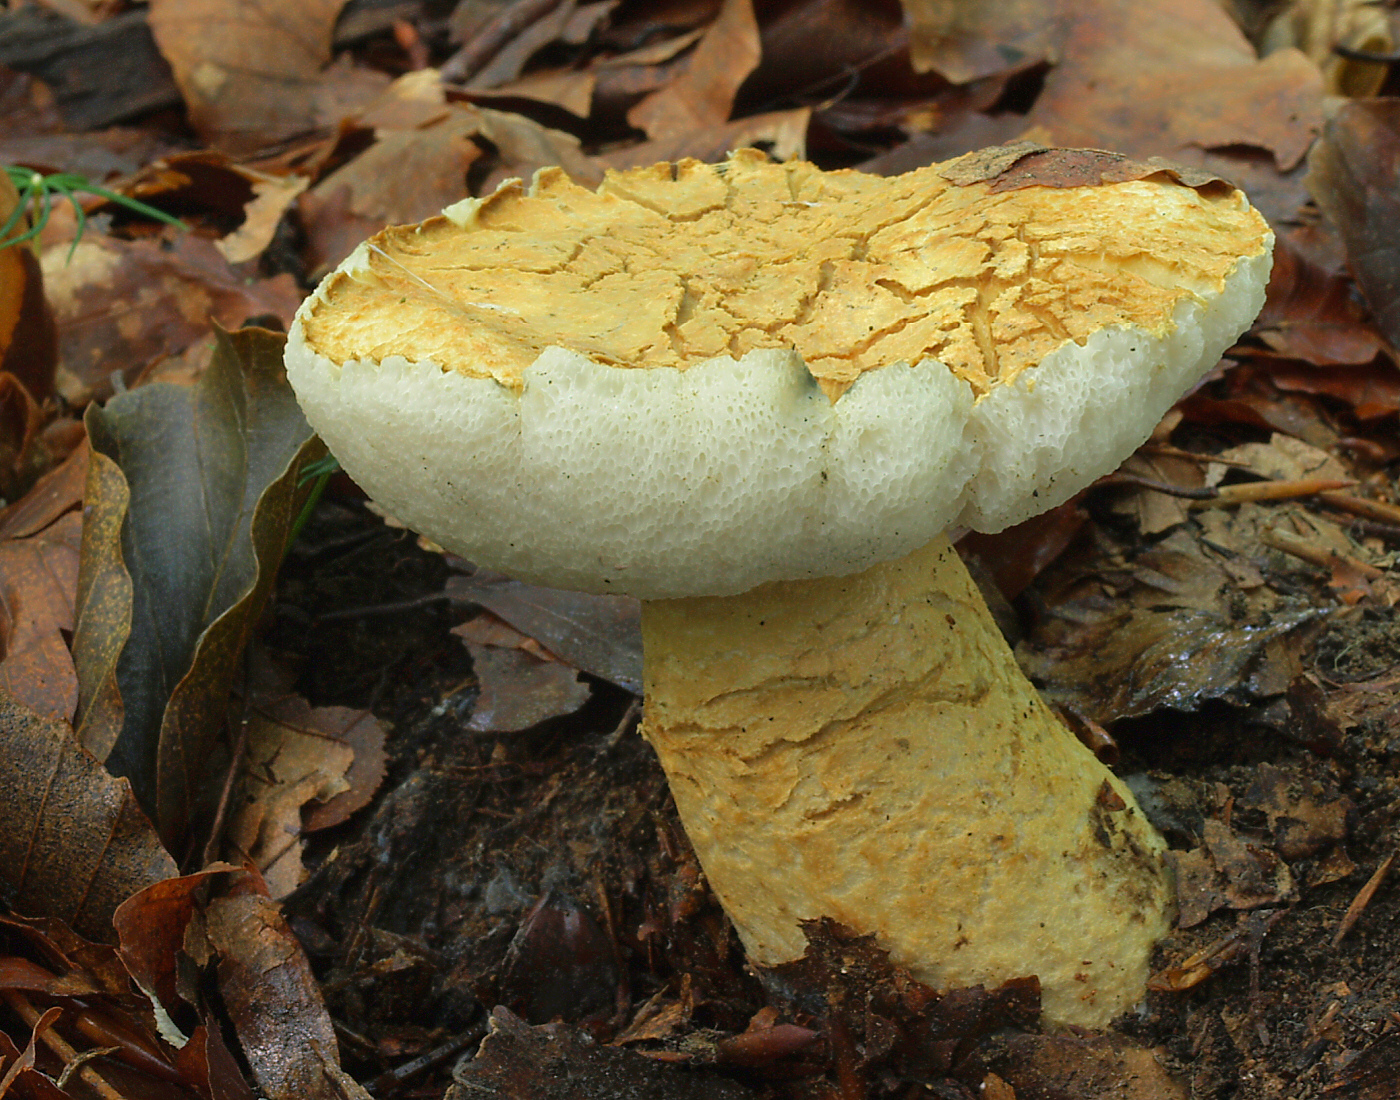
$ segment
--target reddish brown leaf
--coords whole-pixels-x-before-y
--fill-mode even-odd
[[[215,864],[195,874],[168,878],[151,884],[136,892],[116,908],[111,921],[117,936],[119,955],[128,972],[146,994],[156,998],[167,1011],[173,1012],[182,1001],[177,979],[177,964],[184,946],[186,929],[211,878],[236,870],[229,864]]]
[[[135,802],[128,782],[110,776],[79,744],[66,724],[44,717],[0,694],[0,851],[0,869],[13,907],[26,914],[59,916],[88,938],[111,940],[112,915],[118,905],[137,890],[174,874],[176,867]]]
[[[1400,410],[1400,370],[1387,358],[1361,366],[1329,365],[1314,366],[1300,362],[1285,362],[1272,365],[1268,370],[1271,382],[1282,391],[1328,396],[1346,403],[1358,419],[1370,420],[1388,416]]]
[[[73,603],[76,590],[82,515],[69,511],[45,530],[25,538],[0,542],[0,689],[35,712],[70,722],[78,703],[78,682],[63,634],[74,627]]]
[[[36,400],[43,401],[51,395],[57,358],[57,336],[53,316],[45,299],[42,272],[31,244],[0,248],[0,371],[13,375]],[[6,222],[21,199],[9,176],[0,172],[0,223]],[[29,228],[28,219],[22,218],[8,235],[15,238]]]
[[[306,955],[271,900],[254,892],[212,900],[206,912],[207,935],[217,954],[220,994],[260,1091],[272,1100],[344,1100],[326,1072],[328,1067],[339,1069],[337,1039]]]
[[[1297,231],[1281,235],[1276,243],[1266,303],[1253,331],[1276,353],[1318,365],[1356,365],[1370,363],[1384,348],[1384,344],[1353,292],[1352,282],[1344,271],[1328,270],[1299,246],[1307,239]]]
[[[88,459],[88,450],[85,439],[58,467],[41,477],[24,497],[0,511],[0,539],[16,539],[33,535],[47,527],[64,513],[81,504]]]
[[[1308,187],[1317,203],[1338,228],[1346,247],[1351,270],[1371,309],[1378,328],[1393,347],[1400,347],[1400,252],[1396,245],[1395,227],[1400,221],[1400,102],[1392,98],[1345,103],[1329,120],[1309,159]]]
[[[152,0],[148,22],[161,52],[170,64],[187,105],[192,125],[210,142],[232,152],[246,152],[314,128],[325,119],[320,76],[330,59],[332,30],[345,0],[308,0],[290,5],[269,5],[252,0]]]

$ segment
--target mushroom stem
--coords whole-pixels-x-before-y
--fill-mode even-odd
[[[771,583],[739,596],[657,600],[643,604],[647,711],[644,731],[665,767],[681,818],[709,879],[754,961],[768,966],[800,957],[806,946],[799,922],[824,915],[877,938],[916,978],[940,989],[1039,975],[1046,1021],[1099,1027],[1143,1000],[1151,948],[1169,927],[1173,895],[1162,842],[1126,787],[1064,728],[1022,673],[949,540],[941,537],[919,552],[851,576]]]

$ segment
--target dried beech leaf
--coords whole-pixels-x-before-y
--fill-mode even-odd
[[[84,399],[89,392],[105,397],[112,391],[111,374],[119,371],[126,384],[134,384],[152,365],[180,353],[208,337],[210,319],[231,330],[253,318],[271,314],[288,326],[302,296],[289,275],[269,279],[252,279],[232,267],[210,240],[186,233],[167,246],[150,240],[122,241],[90,233],[79,242],[69,261],[67,245],[50,249],[44,256],[46,284],[60,327],[60,384],[69,399]]]
[[[206,912],[206,932],[216,953],[220,994],[261,1094],[273,1100],[359,1100],[368,1094],[346,1097],[338,1090],[339,1077],[333,1082],[326,1070],[339,1069],[337,1040],[310,963],[273,901],[252,892],[212,900]]]
[[[345,0],[301,0],[293,4],[268,5],[257,0],[151,0],[149,23],[159,49],[171,66],[187,106],[191,123],[205,139],[233,153],[245,152],[312,129],[324,120],[320,94],[321,74],[331,58],[332,31]]]
[[[112,777],[82,748],[66,724],[44,717],[0,694],[0,869],[9,903],[20,913],[58,916],[87,938],[109,941],[113,938],[112,916],[118,905],[136,891],[175,874],[177,868],[134,799],[128,781]]]
[[[741,84],[757,66],[761,56],[759,33],[751,0],[724,0],[717,19],[701,38],[684,73],[666,86],[644,99],[627,113],[629,124],[644,130],[652,140],[671,138],[719,125],[729,120],[735,97]]]
[[[284,378],[281,336],[252,329],[219,336],[219,351],[197,387],[152,384],[114,398],[105,409],[92,406],[86,418],[94,452],[118,462],[131,494],[118,548],[132,585],[130,631],[115,672],[124,708],[122,729],[105,762],[114,773],[129,776],[143,804],[153,808],[164,837],[179,839],[204,786],[234,669],[270,591],[303,490],[298,484],[300,468],[320,451]],[[94,562],[94,569],[116,578],[117,562]]]
[[[78,680],[62,633],[74,629],[73,601],[77,583],[79,545],[83,520],[81,514],[71,511],[43,530],[26,538],[0,541],[0,689],[37,712],[67,721],[71,720],[78,703]]]

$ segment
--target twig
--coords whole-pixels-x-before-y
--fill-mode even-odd
[[[1368,580],[1376,580],[1386,576],[1385,571],[1349,555],[1312,545],[1297,537],[1277,530],[1267,530],[1261,534],[1260,540],[1266,545],[1324,569],[1334,570],[1340,566],[1352,568]]]
[[[0,997],[35,1031],[36,1037],[56,1055],[66,1066],[79,1061],[82,1055],[57,1034],[53,1027],[36,1028],[43,1014],[20,992],[13,990],[0,991]],[[127,1100],[121,1093],[90,1065],[79,1064],[77,1071],[82,1080],[104,1100]]]
[[[1234,505],[1240,503],[1305,497],[1352,486],[1355,481],[1321,478],[1304,478],[1292,480],[1269,480],[1241,483],[1220,487],[1212,498],[1201,505],[1205,507]]]
[[[1321,502],[1345,512],[1381,523],[1400,526],[1400,506],[1381,501],[1377,501],[1343,492],[1328,491],[1317,494]]]
[[[1396,857],[1396,852],[1392,851],[1381,863],[1352,901],[1342,919],[1332,940],[1332,946],[1336,948],[1359,919],[1370,902],[1387,874]]]
[[[464,83],[476,75],[513,39],[530,26],[560,6],[564,0],[516,0],[493,17],[441,66],[440,77],[444,83]]]

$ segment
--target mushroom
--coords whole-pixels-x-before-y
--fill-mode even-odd
[[[1237,189],[1106,154],[1021,147],[989,151],[889,179],[769,160],[746,150],[715,166],[690,161],[612,173],[592,192],[552,168],[366,242],[305,301],[288,340],[287,371],[310,421],[365,491],[405,522],[472,560],[538,583],[642,598],[647,737],[657,751],[699,861],[755,964],[774,965],[804,953],[803,921],[826,916],[876,938],[913,976],[939,989],[1038,974],[1047,1022],[1099,1026],[1143,1000],[1150,950],[1170,925],[1173,893],[1162,842],[1123,783],[1070,735],[1027,681],[949,542],[948,529],[999,530],[1061,503],[1122,461],[1250,323],[1262,304],[1273,235]]]

